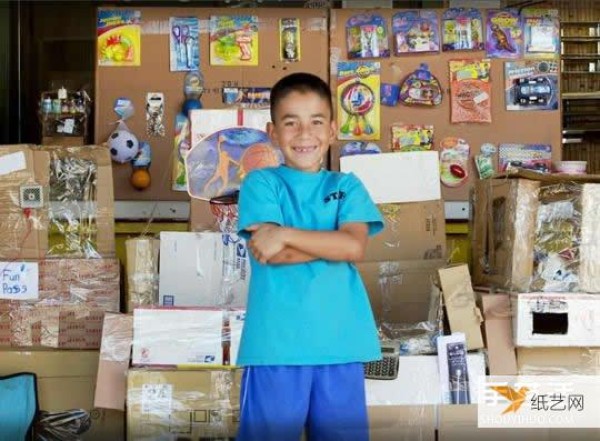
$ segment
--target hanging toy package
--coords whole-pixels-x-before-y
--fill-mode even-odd
[[[433,125],[402,124],[396,124],[391,126],[392,134],[392,151],[406,152],[411,151],[424,151],[432,149],[433,141]]]
[[[448,187],[458,187],[462,185],[468,180],[469,176],[468,167],[469,163],[470,147],[464,139],[453,137],[446,137],[440,143],[440,174],[442,184]]]
[[[280,57],[280,61],[295,62],[300,61],[301,52],[300,49],[300,20],[297,18],[283,18],[279,20]]]
[[[400,88],[400,93],[399,100],[402,104],[409,105],[432,106],[436,106],[440,104],[442,100],[442,92],[440,84],[437,78],[432,75],[427,64],[422,63],[419,68],[407,76],[403,81]]]
[[[147,134],[151,136],[160,137],[165,136],[164,117],[164,94],[160,92],[151,92],[147,94],[146,101],[146,122]]]
[[[505,9],[501,10],[488,10],[486,26],[486,51],[488,56],[492,58],[502,58],[515,59],[521,56],[523,44],[523,35],[522,31],[521,18],[517,9]]]
[[[480,149],[480,154],[474,157],[475,165],[480,179],[489,179],[493,177],[495,173],[494,157],[497,151],[496,145],[489,143],[483,143]]]
[[[463,8],[450,8],[443,13],[442,20],[442,47],[443,51],[469,50],[475,51],[480,50],[484,50],[483,22],[481,13],[479,10],[472,8],[467,9]]]
[[[390,56],[389,46],[386,21],[382,16],[373,14],[360,14],[349,18],[346,25],[347,47],[347,51],[348,59],[367,58],[386,58]]]
[[[450,79],[451,107],[451,123],[466,123],[470,122],[491,123],[491,94],[490,71],[490,59],[484,59],[480,60],[474,59],[466,60],[453,60],[449,61]]]
[[[398,12],[394,15],[392,21],[392,25],[394,40],[394,51],[395,55],[400,55],[409,53],[438,52],[440,47],[440,42],[438,20],[436,11],[420,10]]]
[[[526,8],[522,12],[524,31],[524,54],[525,58],[558,58],[560,41],[559,24],[559,12],[555,9],[546,9]]]
[[[338,107],[337,111],[338,125],[338,140],[380,140],[380,62],[338,62],[337,95]]]
[[[113,109],[119,117],[117,128],[110,134],[107,143],[111,156],[112,160],[118,163],[125,163],[129,162],[135,158],[139,152],[139,143],[137,138],[124,122],[134,114],[134,108],[131,101],[127,98],[118,98],[115,102]]]

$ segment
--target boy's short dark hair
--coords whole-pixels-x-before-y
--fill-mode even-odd
[[[275,84],[271,90],[270,99],[270,113],[272,122],[275,122],[275,109],[280,100],[284,99],[289,93],[293,92],[306,93],[310,92],[315,93],[320,97],[327,101],[330,112],[330,118],[333,118],[333,108],[331,91],[328,84],[319,77],[313,74],[301,72],[290,74],[282,78]]]

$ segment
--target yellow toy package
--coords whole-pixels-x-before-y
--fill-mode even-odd
[[[98,10],[97,33],[97,44],[98,66],[139,66],[141,63],[141,32],[140,28],[141,12],[130,10]]]

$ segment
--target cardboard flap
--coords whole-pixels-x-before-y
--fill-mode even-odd
[[[451,332],[461,332],[465,334],[469,350],[484,348],[480,326],[482,319],[481,313],[475,302],[475,294],[471,284],[471,280],[467,264],[441,269],[438,271]]]

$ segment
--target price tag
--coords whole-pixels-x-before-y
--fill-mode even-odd
[[[37,262],[0,262],[0,299],[17,300],[31,300],[39,298],[39,271]]]

